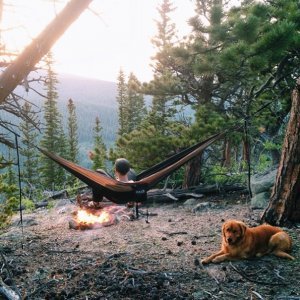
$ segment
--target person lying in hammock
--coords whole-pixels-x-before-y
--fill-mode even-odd
[[[136,178],[136,175],[133,169],[130,168],[130,164],[128,160],[124,158],[118,158],[115,162],[114,168],[116,181],[117,180],[123,182],[134,182]],[[128,202],[127,205],[128,208],[133,208],[134,206],[134,202]]]
[[[114,168],[115,173],[115,177],[118,181],[125,182],[134,182],[136,179],[136,175],[133,169],[130,168],[130,164],[128,160],[124,158],[118,158],[115,163]]]

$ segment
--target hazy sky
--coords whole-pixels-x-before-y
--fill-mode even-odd
[[[93,11],[97,12],[99,16],[88,10],[82,14],[53,47],[54,57],[57,61],[56,70],[66,73],[76,74],[108,81],[116,81],[121,66],[127,76],[132,71],[142,81],[151,80],[152,72],[150,65],[150,59],[155,52],[151,43],[151,39],[157,32],[155,20],[160,20],[156,9],[163,0],[94,0],[90,6]],[[21,49],[30,42],[32,38],[39,34],[61,9],[67,1],[63,0],[56,1],[50,0],[4,0],[4,10],[2,20],[2,27],[4,31],[1,42],[7,45],[8,50]],[[172,15],[172,19],[176,24],[179,36],[186,34],[190,30],[187,24],[188,18],[194,15],[194,6],[191,0],[173,0],[174,6],[178,8]]]

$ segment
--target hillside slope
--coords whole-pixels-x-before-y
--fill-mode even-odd
[[[116,99],[117,87],[116,83],[66,74],[58,74],[58,80],[59,82],[57,86],[58,98],[58,107],[63,117],[63,124],[66,132],[67,119],[68,115],[67,106],[68,101],[71,97],[75,104],[78,123],[78,130],[80,149],[80,162],[87,166],[88,161],[87,156],[87,151],[92,148],[93,142],[93,128],[95,124],[95,120],[97,116],[101,119],[103,138],[107,147],[111,147],[114,143],[118,126],[117,104]],[[39,108],[34,109],[41,111],[37,114],[43,123],[43,104],[45,99],[36,93],[31,91],[27,94],[22,86],[16,88],[16,93],[21,95]],[[1,111],[1,119],[18,124],[19,120],[15,117]],[[40,93],[45,94],[44,88],[42,84],[36,83],[32,87]],[[0,151],[3,152],[3,145],[0,145]]]

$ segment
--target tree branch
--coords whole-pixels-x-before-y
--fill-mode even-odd
[[[40,34],[37,38],[32,41],[16,59],[12,64],[7,67],[0,77],[0,105],[26,76],[32,71],[34,67],[42,58],[46,54],[47,54],[53,45],[63,34],[66,30],[79,16],[88,6],[93,0],[71,0],[61,12],[57,16]]]

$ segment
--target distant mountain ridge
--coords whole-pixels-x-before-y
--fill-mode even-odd
[[[76,111],[78,127],[78,133],[80,153],[79,162],[86,166],[91,163],[88,158],[87,152],[93,148],[94,137],[93,129],[95,125],[96,116],[100,118],[104,143],[109,147],[113,146],[118,128],[118,107],[116,98],[117,92],[117,84],[114,82],[105,81],[73,75],[65,74],[58,74],[57,78],[59,82],[57,85],[58,99],[58,108],[63,117],[63,126],[67,134],[67,124],[68,112],[67,105],[70,98],[72,99],[76,107]],[[24,87],[19,86],[15,92],[22,95],[32,103],[41,109],[41,113],[39,113],[39,118],[43,123],[43,106],[45,99],[33,91],[24,92]],[[44,87],[41,83],[35,83],[31,86],[40,93],[46,94]],[[1,118],[17,123],[20,121],[10,115],[1,113]]]
[[[91,78],[82,77],[75,75],[63,74],[59,74],[58,77],[59,83],[57,87],[59,92],[59,99],[67,99],[71,98],[75,101],[82,103],[91,104],[95,104],[103,106],[111,107],[117,110],[117,103],[116,99],[117,91],[117,84],[114,82],[105,81]]]

